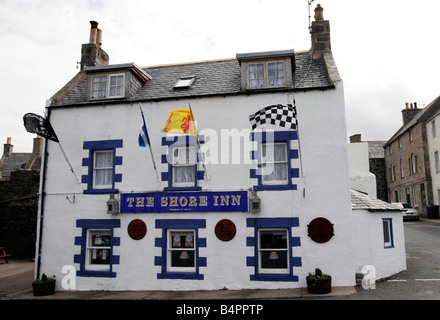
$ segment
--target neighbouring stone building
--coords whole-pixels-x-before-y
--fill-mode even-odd
[[[44,140],[38,137],[34,139],[33,153],[14,153],[11,138],[7,139],[2,157],[0,161],[0,173],[2,177],[0,181],[0,246],[7,247],[8,252],[13,254],[15,258],[24,258],[33,259],[35,256],[36,234],[40,173],[42,142]]]
[[[430,152],[429,141],[433,142],[433,128],[436,135],[436,126],[432,122],[440,110],[440,99],[438,98],[422,109],[418,108],[417,103],[406,103],[406,107],[402,110],[403,126],[384,144],[388,187],[388,196],[390,202],[405,202],[410,204],[418,210],[420,214],[427,215],[427,209],[430,209],[434,204],[434,195],[432,181],[432,168],[431,161],[438,157],[438,149],[432,144]],[[431,126],[428,131],[427,122],[431,121]],[[429,135],[432,137],[428,140]]]

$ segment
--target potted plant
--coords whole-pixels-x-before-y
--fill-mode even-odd
[[[32,285],[33,291],[34,296],[41,296],[50,295],[55,293],[55,285],[56,283],[55,276],[51,277],[47,277],[46,274],[42,273],[44,274],[41,277],[41,279],[37,279],[33,281]]]
[[[314,274],[310,273],[309,274],[306,278],[307,283],[308,293],[315,294],[326,294],[331,292],[331,276],[323,273],[322,272],[319,268],[315,268],[315,272]]]

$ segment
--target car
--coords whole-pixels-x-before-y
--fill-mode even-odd
[[[410,204],[406,203],[391,203],[403,210],[403,220],[419,220],[420,218],[420,216],[417,210],[413,208]]]

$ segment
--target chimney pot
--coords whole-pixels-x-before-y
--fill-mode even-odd
[[[314,11],[315,11],[315,13],[314,17],[315,21],[320,21],[324,20],[323,13],[323,9],[320,4],[318,4]]]
[[[11,143],[11,137],[9,137],[7,138],[7,142],[8,143],[4,144],[4,151],[3,153],[4,157],[9,157],[13,152],[13,145]]]

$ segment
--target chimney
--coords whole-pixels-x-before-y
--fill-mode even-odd
[[[43,140],[39,135],[38,137],[34,138],[33,143],[33,150],[32,154],[35,156],[41,156],[42,152]]]
[[[323,9],[319,3],[315,9],[314,21],[312,23],[310,30],[312,41],[311,55],[313,60],[317,60],[321,58],[323,52],[331,52],[330,31],[330,25],[328,20],[324,20]]]
[[[402,115],[403,125],[405,125],[411,121],[422,109],[418,109],[417,107],[417,103],[415,102],[413,103],[405,103],[405,109],[402,110]]]
[[[11,143],[11,137],[9,137],[7,138],[7,142],[8,143],[4,144],[4,150],[3,155],[4,157],[8,157],[12,154],[13,150],[13,145]]]
[[[81,71],[87,66],[94,66],[109,65],[109,57],[107,53],[101,48],[102,42],[102,31],[98,27],[98,22],[94,21],[90,21],[91,27],[89,42],[88,44],[83,44],[81,52]]]

